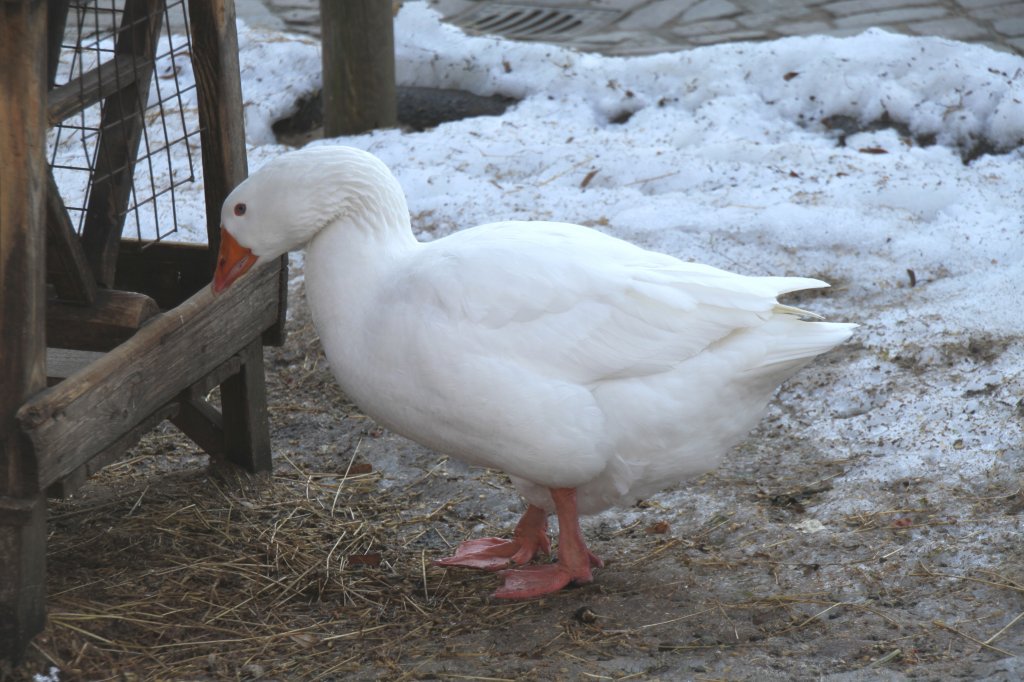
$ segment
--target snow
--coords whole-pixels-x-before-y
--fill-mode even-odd
[[[33,674],[33,682],[60,682],[60,670],[56,667],[51,666],[46,674],[40,673]]]
[[[980,46],[933,38],[911,38],[873,29],[852,38],[798,37],[763,43],[735,43],[643,57],[602,57],[546,45],[463,35],[422,2],[406,2],[396,21],[399,84],[450,88],[522,98],[502,116],[461,120],[419,133],[388,130],[314,144],[343,143],[372,151],[391,166],[405,189],[420,239],[436,239],[461,228],[500,219],[552,219],[582,223],[656,250],[744,273],[819,277],[835,284],[830,296],[800,303],[833,319],[861,323],[853,343],[861,346],[823,387],[799,380],[779,391],[779,401],[799,404],[799,418],[774,407],[770,416],[818,443],[823,457],[838,461],[859,457],[820,512],[839,514],[872,503],[854,492],[867,481],[890,481],[927,473],[944,486],[1020,469],[1023,348],[1020,338],[1024,276],[1024,164],[1024,59]],[[274,141],[271,123],[292,113],[297,100],[319,88],[319,43],[304,37],[252,30],[240,23],[239,34],[250,171],[287,149]],[[179,239],[205,241],[205,221],[201,182],[179,188]],[[194,117],[194,95],[181,106]]]

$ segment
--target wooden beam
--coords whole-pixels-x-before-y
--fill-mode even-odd
[[[154,318],[125,343],[92,364],[27,401],[16,416],[39,456],[39,480],[41,489],[75,470],[149,415],[221,365],[228,358],[245,348],[277,320],[276,290],[279,273],[275,263],[259,269],[235,283],[229,290],[215,298],[207,287],[176,308]]]
[[[210,392],[223,383],[230,377],[236,374],[240,371],[242,364],[242,359],[241,355],[234,355],[198,382],[194,383],[189,389],[192,395],[204,399]]]
[[[220,208],[225,198],[247,175],[247,163],[234,2],[230,0],[189,0],[190,27],[192,34],[192,60],[197,89],[206,205],[208,242],[210,246],[209,271],[212,276],[220,237]]]
[[[145,63],[133,82],[105,99],[101,117],[95,169],[91,179],[91,188],[82,235],[82,242],[97,282],[104,287],[113,288],[119,244],[126,211],[131,194],[136,158],[145,120],[145,113],[154,65],[155,48],[163,16],[163,0],[134,0],[125,4],[115,45],[115,54],[145,58]]]
[[[47,345],[51,347],[95,351],[109,351],[133,336],[144,323],[160,312],[156,302],[146,295],[132,292],[104,289],[97,292],[94,304],[90,306],[75,305],[55,300],[48,301],[46,324]]]
[[[242,369],[242,355],[235,355],[202,379],[191,386],[179,396],[179,413],[172,421],[179,429],[212,456],[222,456],[225,451],[225,442],[222,414],[206,400],[207,394]]]
[[[47,382],[48,386],[54,385],[90,364],[103,356],[101,352],[54,348],[48,348],[46,357],[47,369]]]
[[[393,28],[393,11],[391,3],[380,0],[349,0],[345,2],[320,1],[322,46],[324,130],[325,137],[356,134],[383,127],[394,127],[397,123],[397,106]]]
[[[52,283],[61,299],[90,306],[96,299],[97,286],[84,251],[69,217],[51,170],[47,175],[46,210],[46,248],[47,280]]]
[[[53,87],[59,65],[59,59],[64,37],[70,0],[48,0],[47,5],[47,87]]]
[[[0,172],[0,289],[3,293],[0,319],[0,434],[0,495],[31,494],[34,490],[28,471],[32,456],[18,445],[19,434],[14,417],[22,402],[45,385],[45,246],[43,225],[46,169],[45,150],[45,122],[41,95],[45,92],[45,3],[37,2],[1,3],[0,78]]]
[[[130,85],[134,84],[138,77],[151,70],[151,59],[130,54],[119,54],[64,84],[51,90],[48,94],[47,117],[50,126],[54,126],[62,121],[83,111]]]
[[[90,477],[104,467],[120,459],[127,451],[138,443],[142,437],[166,419],[173,419],[179,411],[179,404],[170,402],[145,418],[102,451],[67,475],[49,485],[46,492],[48,497],[63,498],[72,494]]]
[[[264,375],[262,340],[256,339],[241,352],[242,366],[239,372],[221,384],[221,397],[224,431],[224,454],[226,460],[252,473],[270,471],[272,467],[269,428]]]
[[[197,86],[207,219],[209,272],[212,277],[220,240],[220,209],[225,198],[247,175],[247,163],[234,1],[230,0],[189,0],[190,27],[192,32],[192,62]],[[281,261],[277,299],[279,303],[278,321],[264,336],[264,344],[283,345],[285,337],[285,323],[287,307],[287,274],[288,256],[283,255]]]
[[[16,415],[23,402],[45,386],[45,232],[46,144],[45,97],[47,81],[46,19],[47,5],[40,0],[24,0],[20,2],[0,2],[0,228],[0,289],[3,299],[0,309],[0,540],[0,658],[17,660],[45,621],[45,579],[46,509],[38,479],[35,454],[31,443],[19,430]]]
[[[247,175],[246,151],[234,0],[189,0],[192,33],[193,67],[196,79],[202,142],[208,240],[210,247],[210,273],[214,267],[220,240],[220,209],[225,198]],[[226,458],[250,471],[265,471],[271,468],[261,341],[257,340],[247,346],[241,371],[221,385],[221,396]],[[276,307],[274,325],[263,336],[270,342],[283,343],[285,325],[287,281],[287,255],[278,261],[276,288],[268,297]]]
[[[0,558],[0,658],[18,662],[32,638],[45,627],[45,585],[46,567],[45,556],[47,532],[46,497],[41,493],[31,498],[0,497],[0,543],[4,548],[4,554]]]
[[[225,450],[225,440],[222,414],[211,405],[201,396],[187,390],[178,402],[179,411],[171,420],[174,425],[210,455],[218,456],[223,454]]]
[[[115,283],[117,289],[142,293],[154,299],[162,310],[166,310],[175,307],[209,284],[211,280],[208,247],[204,244],[166,242],[141,242],[137,240],[122,239],[119,253]]]
[[[288,292],[288,255],[284,254],[280,260],[280,273],[277,292],[278,308],[277,322],[263,334],[263,344],[273,346],[283,346],[286,340],[286,327]]]

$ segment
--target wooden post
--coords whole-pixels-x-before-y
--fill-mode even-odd
[[[262,341],[257,339],[241,352],[242,365],[239,372],[221,384],[221,396],[224,442],[224,453],[226,460],[253,473],[270,471],[272,467],[269,421],[265,385]]]
[[[198,90],[203,159],[209,253],[209,273],[214,271],[220,237],[220,208],[224,199],[247,175],[247,157],[234,4],[233,0],[190,0],[189,9],[191,20],[193,51],[193,64]],[[279,288],[279,322],[265,333],[264,342],[270,345],[283,345],[285,337],[285,320],[287,304],[288,254],[281,257]]]
[[[243,121],[244,117],[237,46],[236,18],[233,0],[189,0],[189,10],[193,52],[193,65],[199,102],[200,131],[203,154],[204,189],[207,209],[207,231],[210,250],[210,274],[214,270],[220,238],[220,206],[231,190],[247,177],[247,154]]]
[[[47,35],[47,51],[48,55],[47,76],[47,87],[51,89],[55,82],[56,75],[59,65],[59,59],[66,26],[70,0],[48,0]]]
[[[155,60],[153,60],[165,7],[163,0],[134,0],[125,4],[115,45],[115,54],[119,57],[139,57],[144,58],[131,84],[105,99],[101,116],[95,168],[91,180],[91,187],[82,234],[82,245],[98,283],[107,288],[113,288],[119,245],[133,184],[134,171],[145,124],[145,110],[148,100]]]
[[[362,133],[372,129],[397,125],[397,116],[392,2],[384,0],[321,0],[324,130],[325,137]]]
[[[19,2],[0,2],[0,123],[0,247],[0,289],[4,298],[0,310],[0,440],[0,658],[18,659],[33,636],[42,629],[45,619],[45,570],[46,516],[45,499],[38,486],[33,448],[20,431],[15,413],[26,399],[45,387],[45,203],[47,168],[45,155],[47,62],[46,35],[47,3],[40,0],[23,0]]]
[[[234,4],[233,0],[189,0],[193,51],[193,65],[198,92],[203,160],[209,254],[209,274],[215,269],[220,237],[220,207],[225,198],[247,175],[247,157]],[[265,333],[264,341],[271,345],[283,345],[287,299],[288,258],[285,254],[281,259],[279,290],[279,322]]]
[[[233,188],[247,176],[247,165],[234,4],[233,0],[189,0],[193,46],[193,62],[199,101],[211,274],[214,266],[220,239],[219,221],[221,204]],[[243,363],[239,374],[223,383],[221,389],[225,451],[228,460],[252,472],[271,470],[271,456],[264,376],[262,348],[258,339],[244,351]],[[283,341],[285,299],[280,294],[276,338]],[[287,256],[282,257],[278,292],[285,290],[287,278]]]

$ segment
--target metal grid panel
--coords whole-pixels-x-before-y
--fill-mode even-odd
[[[176,188],[195,179],[194,155],[198,149],[198,121],[186,116],[186,111],[194,111],[195,85],[192,75],[187,11],[184,0],[167,0],[155,60],[155,68],[148,101],[144,108],[145,123],[137,156],[130,200],[122,215],[126,218],[123,234],[144,241],[158,241],[176,232],[178,227]],[[135,80],[138,64],[115,59],[115,42],[119,33],[131,28],[123,25],[124,0],[71,2],[54,88],[77,82],[80,98],[85,102],[87,83],[80,77],[94,69],[102,79],[112,78],[117,85]],[[97,103],[64,120],[55,123],[49,134],[49,160],[70,217],[77,230],[81,234],[89,203],[92,175],[97,166],[102,103]],[[122,166],[109,171],[107,175],[123,170]],[[96,182],[105,179],[102,175],[92,179]],[[107,122],[112,127],[120,122]]]

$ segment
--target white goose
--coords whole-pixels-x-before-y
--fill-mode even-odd
[[[506,471],[529,505],[510,540],[488,538],[464,542],[438,565],[500,570],[550,552],[546,516],[555,511],[559,522],[558,562],[506,570],[497,597],[528,598],[592,580],[591,567],[603,565],[583,541],[577,517],[637,500],[713,467],[755,424],[777,386],[804,364],[848,338],[856,325],[819,322],[814,315],[776,302],[780,293],[828,286],[811,278],[742,276],[652,252],[579,225],[546,222],[500,222],[468,229],[425,244],[415,240],[403,191],[387,167],[373,155],[353,148],[322,146],[282,154],[242,183],[226,199],[222,213],[222,242],[212,290],[220,292],[253,266],[306,246],[306,295],[332,371],[346,394],[382,425],[417,442],[470,463]]]

